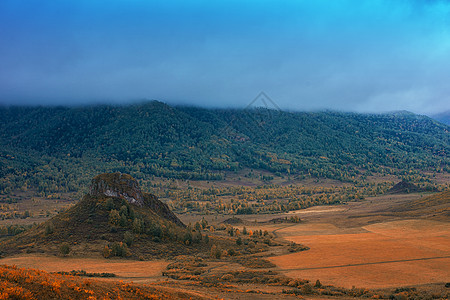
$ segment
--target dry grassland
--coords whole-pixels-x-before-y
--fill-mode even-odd
[[[117,280],[132,281],[136,283],[141,282],[149,283],[163,278],[161,274],[168,264],[168,262],[162,260],[144,261],[120,260],[108,260],[101,258],[66,258],[51,256],[25,255],[7,257],[0,260],[0,264],[13,265],[23,268],[30,268],[42,270],[49,272],[55,272],[77,270],[83,270],[89,273],[113,273],[118,276],[107,280]]]
[[[278,230],[277,233],[289,240],[308,245],[311,250],[303,252],[274,257],[269,259],[282,269],[287,276],[298,278],[320,279],[322,283],[351,288],[352,286],[370,288],[380,288],[443,282],[447,281],[450,277],[450,223],[425,220],[404,220],[376,224],[354,229],[355,233],[349,233],[348,229],[341,229],[329,224],[300,224]]]

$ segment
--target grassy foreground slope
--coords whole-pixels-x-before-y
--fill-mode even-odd
[[[259,108],[242,110],[216,110],[188,107],[172,107],[160,102],[153,101],[137,105],[123,106],[55,107],[0,107],[0,192],[7,192],[15,188],[38,188],[41,193],[76,191],[98,173],[119,171],[129,173],[139,180],[148,180],[153,176],[187,179],[224,180],[230,172],[249,169],[263,170],[279,176],[294,176],[298,178],[328,178],[346,181],[352,181],[374,174],[394,174],[405,177],[411,177],[424,171],[449,172],[450,158],[450,127],[427,117],[406,113],[380,114],[363,114],[328,112],[305,113],[287,112]]]
[[[56,274],[51,274],[41,270],[16,268],[15,266],[6,266],[0,266],[0,299],[207,299],[196,293],[161,287],[138,285],[120,282],[107,282],[95,280],[78,278],[73,276]]]

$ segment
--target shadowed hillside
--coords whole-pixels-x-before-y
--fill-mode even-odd
[[[393,212],[400,214],[403,216],[418,217],[427,217],[431,219],[439,220],[444,221],[450,221],[450,191],[443,191],[445,192],[437,193],[432,195],[415,200],[409,202],[398,206],[393,208]]]
[[[396,184],[390,189],[387,192],[391,194],[414,193],[427,191],[424,189],[420,188],[414,184],[406,181],[402,181]],[[433,189],[429,189],[428,191],[433,191]]]
[[[203,242],[201,233],[187,228],[169,208],[154,195],[142,193],[135,179],[128,174],[114,173],[96,176],[92,181],[89,194],[85,195],[80,202],[66,211],[35,227],[23,233],[3,242],[0,246],[2,251],[7,254],[25,252],[29,253],[34,252],[59,253],[62,243],[66,243],[71,248],[74,255],[85,254],[109,257],[114,256],[142,258],[147,257],[164,256],[187,253],[209,247],[207,243]]]

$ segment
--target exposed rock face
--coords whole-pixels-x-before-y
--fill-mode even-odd
[[[185,227],[185,226],[166,204],[160,201],[155,195],[144,193],[140,189],[136,180],[131,176],[127,174],[117,173],[106,173],[94,177],[90,186],[89,195],[97,197],[101,197],[104,196],[121,198],[127,200],[130,204],[151,209],[156,214],[180,226]]]
[[[127,174],[117,173],[110,173],[108,174],[102,174],[95,177],[92,181],[89,192],[90,196],[103,196],[116,197],[121,198],[127,200],[131,204],[139,206],[144,206],[144,196],[138,185],[137,181],[131,176]]]

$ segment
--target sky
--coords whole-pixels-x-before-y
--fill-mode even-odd
[[[332,110],[366,112],[406,110],[422,114],[433,114],[450,110],[450,1],[430,0],[213,0],[162,0],[0,0],[0,104],[67,105],[106,103],[113,104],[155,99],[171,104],[193,105],[207,107],[245,107],[262,91],[279,107],[286,110]]]

